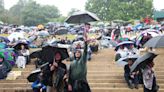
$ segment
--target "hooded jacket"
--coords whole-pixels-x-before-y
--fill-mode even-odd
[[[87,72],[87,64],[86,66],[87,58],[87,51],[88,45],[87,47],[87,42],[85,42],[84,52],[83,53],[79,59],[76,59],[70,64],[69,75],[68,83],[71,84],[72,84],[77,80],[86,80]]]

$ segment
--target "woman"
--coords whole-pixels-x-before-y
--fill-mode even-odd
[[[52,62],[50,62],[50,64],[45,70],[44,72],[43,70],[43,80],[44,78],[43,82],[46,86],[47,84],[47,92],[64,92],[64,85],[65,87],[64,83],[66,78],[65,75],[66,77],[66,71],[67,69],[65,64],[63,63],[62,62],[62,56],[60,52],[56,52],[55,54],[54,61]]]
[[[73,92],[91,92],[87,81],[87,64],[86,66],[87,58],[87,50],[88,48],[87,43],[87,39],[85,39],[85,45],[83,55],[82,54],[80,50],[76,50],[75,53],[75,59],[70,65],[69,73],[68,86],[68,91]]]
[[[143,74],[143,78],[144,88],[144,92],[157,92],[159,88],[159,87],[156,82],[156,78],[154,72],[152,68],[153,68],[154,64],[153,60],[148,60],[152,63],[150,63],[144,68],[142,72]]]
[[[29,63],[29,54],[30,54],[28,49],[26,49],[24,45],[21,45],[21,50],[18,51],[18,57],[16,61],[16,63],[19,69],[20,68],[25,68],[25,65]]]

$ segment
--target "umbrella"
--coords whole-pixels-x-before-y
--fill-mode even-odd
[[[30,58],[40,58],[41,56],[41,52],[42,54],[41,50],[39,50],[34,52],[33,51],[30,55]]]
[[[83,23],[95,21],[99,21],[100,20],[96,15],[92,13],[87,11],[83,12],[79,11],[81,12],[77,12],[72,15],[66,19],[66,22],[69,23]]]
[[[55,53],[57,52],[61,53],[62,57],[61,55],[62,60],[63,60],[69,57],[68,53],[66,48],[61,48],[56,46],[50,45],[43,47],[42,50],[41,56],[45,56],[40,58],[42,59],[41,60],[48,62],[52,62],[54,59]]]
[[[37,39],[37,36],[34,36],[34,35],[30,37],[29,36],[28,40],[30,43]]]
[[[7,46],[5,43],[1,43],[0,41],[0,49],[4,49],[8,47]]]
[[[157,55],[153,53],[149,52],[145,54],[144,55],[139,57],[133,64],[130,68],[131,70],[131,72],[138,70],[140,68],[144,68],[150,61],[150,60],[154,59]]]
[[[27,78],[28,81],[31,82],[35,82],[37,80],[39,72],[40,73],[41,73],[41,69],[39,68],[31,72],[29,76]]]
[[[146,42],[144,46],[147,47],[159,48],[164,47],[164,35],[160,36],[157,36],[152,38]]]
[[[137,46],[142,42],[144,37],[146,37],[148,39],[152,38],[150,37],[155,37],[159,35],[159,32],[157,31],[151,30],[148,30],[144,31],[141,33],[140,34],[136,39],[136,44]],[[144,44],[145,44],[145,43],[144,42]]]
[[[13,48],[16,50],[20,50],[21,49],[21,45],[24,45],[26,49],[29,49],[28,44],[29,43],[23,42],[18,42]]]
[[[49,36],[50,34],[46,31],[41,31],[37,34],[40,36]]]
[[[14,32],[8,36],[8,39],[11,41],[13,41],[13,39],[18,40],[20,37],[21,39],[26,37],[25,36],[23,33],[19,32]]]
[[[126,45],[130,44],[134,45],[134,42],[130,41],[124,41],[120,43],[116,46],[115,51],[117,51],[121,45]]]
[[[0,49],[0,55],[2,55],[7,62],[9,62],[13,67],[15,64],[15,57],[16,55],[14,51],[12,50],[14,49],[9,48],[11,49],[6,48],[8,49]]]
[[[129,41],[131,40],[127,37],[122,37],[118,39],[118,41],[119,43],[125,41]]]
[[[66,29],[60,29],[55,31],[55,35],[61,35],[69,33],[68,32],[68,30]]]
[[[117,61],[117,63],[119,66],[123,66],[124,67],[127,63],[128,65],[128,59],[132,59],[134,61],[140,56],[136,55],[131,55],[129,56],[128,56],[121,58]]]
[[[0,36],[0,40],[5,41],[3,42],[9,43],[11,41],[6,37]]]

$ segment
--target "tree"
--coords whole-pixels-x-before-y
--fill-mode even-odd
[[[42,7],[42,11],[46,17],[52,19],[50,18],[55,18],[60,17],[60,12],[57,7],[48,5]]]
[[[68,16],[69,16],[76,12],[81,11],[75,8],[72,8],[68,14]]]
[[[0,14],[1,12],[0,17],[0,21],[2,21],[2,18],[4,15],[5,10],[4,5],[4,0],[0,0]]]
[[[85,10],[92,11],[94,13],[96,13],[99,17],[101,19],[106,21],[111,20],[119,19],[124,20],[136,19],[140,19],[142,17],[146,17],[148,15],[152,15],[153,8],[151,7],[153,7],[152,2],[152,0],[88,0],[85,7],[87,9]]]
[[[9,11],[12,19],[11,22],[15,24],[20,24],[18,25],[22,24],[22,12],[27,2],[26,0],[19,0],[16,5],[12,6]]]
[[[35,1],[31,0],[29,0],[22,11],[22,20],[24,21],[22,21],[24,25],[30,26],[34,26],[35,24],[35,26],[39,24],[43,24],[47,22],[52,18],[56,18],[60,16],[59,10],[54,6],[41,6],[41,5],[36,3]]]

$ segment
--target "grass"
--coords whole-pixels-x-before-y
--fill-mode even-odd
[[[0,34],[0,36],[6,37],[10,35],[8,34]]]
[[[76,38],[76,35],[68,34],[64,35],[58,35],[55,37],[60,38],[65,38],[66,37],[70,40],[72,40]],[[8,34],[0,34],[0,36],[6,37],[10,35]],[[94,33],[90,34],[89,33],[89,37],[96,36],[96,34],[92,34]]]

